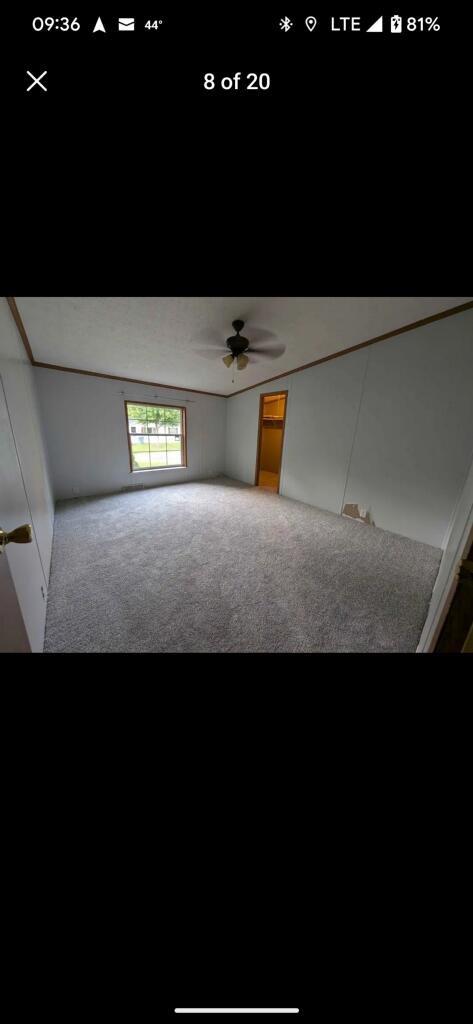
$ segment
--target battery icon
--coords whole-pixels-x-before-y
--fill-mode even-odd
[[[402,33],[402,17],[397,15],[391,17],[391,33]]]

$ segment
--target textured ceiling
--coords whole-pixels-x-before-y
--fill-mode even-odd
[[[218,298],[151,298],[21,297],[16,300],[36,361],[224,394],[229,394],[300,366],[465,302],[472,297],[434,298],[390,297],[326,298],[322,297]],[[222,358],[227,352],[224,340],[233,333],[231,323],[236,317],[246,321],[243,334],[251,340],[255,338],[262,349],[266,346],[285,346],[284,355],[274,359],[253,356],[244,371],[224,367]]]

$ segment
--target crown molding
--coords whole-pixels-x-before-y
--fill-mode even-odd
[[[360,343],[284,372],[229,394],[218,393],[192,388],[160,383],[155,381],[132,378],[42,362],[35,359],[31,347],[30,342],[14,297],[7,297],[7,301],[18,329],[29,360],[33,366],[60,371],[151,386],[171,390],[207,395],[212,397],[231,398],[250,390],[264,386],[269,383],[324,363],[413,330],[428,324],[457,314],[473,308],[473,300],[410,323],[400,328],[393,330]]]
[[[267,379],[226,396],[230,398],[256,388],[263,386],[276,380],[281,379],[309,368],[343,356],[364,348],[405,333],[430,323],[465,311],[473,308],[473,301],[468,302],[411,323],[397,329],[375,337],[345,349],[330,354],[326,356]]]

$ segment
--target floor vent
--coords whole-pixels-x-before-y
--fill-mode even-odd
[[[132,492],[138,490],[143,489],[144,485],[142,483],[134,485],[126,486],[125,486],[121,488],[121,492]]]

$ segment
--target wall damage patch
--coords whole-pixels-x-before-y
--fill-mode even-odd
[[[342,515],[348,517],[352,518],[367,525],[375,525],[369,509],[361,508],[357,503],[346,503],[343,508]]]

